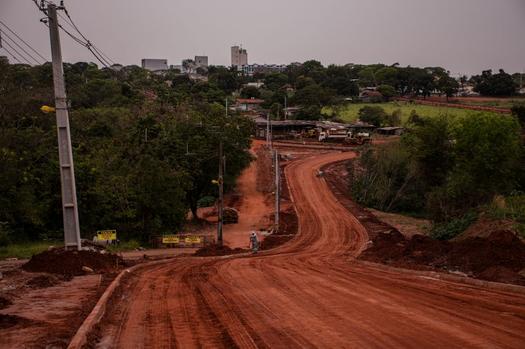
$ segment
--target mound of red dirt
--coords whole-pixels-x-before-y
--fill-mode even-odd
[[[221,246],[217,244],[213,244],[201,248],[194,253],[195,256],[203,257],[214,256],[221,256],[237,254],[247,252],[249,251],[239,248],[232,249],[228,246],[224,245]]]
[[[23,269],[30,272],[41,272],[71,276],[83,275],[87,272],[83,271],[83,267],[91,268],[94,272],[99,273],[112,272],[124,265],[123,259],[116,255],[108,253],[104,254],[92,251],[78,251],[59,249],[53,249],[33,256],[27,263],[22,266]]]
[[[40,275],[31,279],[26,282],[26,286],[27,286],[31,288],[45,288],[54,286],[61,282],[61,280],[55,276],[51,275]]]
[[[298,219],[295,212],[293,209],[286,211],[280,213],[280,222],[278,231],[273,234],[280,235],[293,235],[297,233],[298,229]]]
[[[417,235],[409,239],[405,239],[400,233],[393,231],[387,234],[379,234],[372,242],[372,246],[361,254],[361,259],[402,267],[416,268],[425,267],[436,269],[460,271],[468,275],[491,281],[506,282],[525,285],[525,278],[518,273],[525,268],[525,245],[512,231],[495,231],[487,238],[474,237],[459,241],[439,241],[426,236]]]
[[[21,324],[26,324],[30,322],[28,319],[14,315],[4,314],[0,314],[0,329],[4,329],[12,327]]]
[[[3,309],[8,307],[13,304],[10,300],[3,297],[0,297],[0,309]]]
[[[265,238],[261,243],[260,249],[263,250],[269,250],[277,247],[284,244],[285,243],[292,239],[294,237],[291,235],[279,235],[273,234],[266,237]]]

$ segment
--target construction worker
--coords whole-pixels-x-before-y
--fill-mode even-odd
[[[259,243],[257,235],[255,231],[252,231],[250,235],[250,248],[252,249],[253,253],[257,253],[257,252],[259,248]]]

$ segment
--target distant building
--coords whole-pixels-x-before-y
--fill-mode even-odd
[[[252,76],[257,73],[269,74],[274,73],[279,73],[285,71],[287,66],[286,65],[268,64],[253,64],[249,65],[246,65],[242,66],[242,70],[244,75]]]
[[[384,100],[383,96],[380,92],[373,90],[366,90],[362,92],[361,92],[359,96],[361,102],[368,103],[374,103],[381,102]]]
[[[142,59],[142,68],[151,71],[155,72],[156,71],[163,71],[168,70],[168,66],[167,59]]]
[[[194,59],[195,64],[197,67],[206,68],[208,67],[208,56],[195,56],[195,61]]]
[[[243,112],[251,111],[255,111],[259,109],[261,104],[264,103],[264,100],[252,98],[250,99],[244,99],[240,98],[236,100],[235,110]]]
[[[256,81],[258,82],[250,82],[245,84],[244,86],[247,87],[254,87],[258,89],[259,89],[264,86],[264,82],[260,81]]]
[[[243,68],[241,67],[248,65],[248,57],[247,50],[242,48],[242,47],[237,46],[233,46],[232,48],[231,46],[231,66],[233,66],[240,70]]]
[[[382,128],[378,128],[376,131],[378,134],[390,136],[398,136],[403,134],[405,130],[403,127],[384,127]]]

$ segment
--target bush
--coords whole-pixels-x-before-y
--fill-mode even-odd
[[[516,222],[515,227],[520,234],[525,237],[525,194],[518,192],[506,197],[497,197],[498,199],[493,200],[491,204],[487,206],[486,211],[491,218],[501,220],[509,219]]]
[[[414,168],[410,165],[409,155],[403,147],[399,145],[391,145],[379,148],[377,151],[371,149],[363,153],[361,157],[355,165],[348,168],[352,180],[351,187],[353,197],[360,203],[366,206],[375,208],[384,211],[420,211],[424,205],[424,197],[420,188],[419,189],[420,182],[415,176]]]
[[[386,118],[387,114],[383,108],[378,106],[365,106],[359,110],[358,116],[361,121],[371,124],[377,127],[380,127]]]
[[[9,230],[7,222],[0,222],[0,247],[4,247],[8,246],[10,242],[9,231]]]
[[[208,207],[213,206],[216,200],[216,198],[212,196],[206,196],[199,199],[198,203],[198,207]]]
[[[431,237],[438,240],[448,240],[453,238],[457,236],[467,229],[470,225],[476,221],[478,216],[475,212],[469,212],[463,216],[456,218],[444,223],[435,224],[432,229],[431,233]]]

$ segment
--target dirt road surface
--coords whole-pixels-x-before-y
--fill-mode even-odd
[[[339,204],[323,179],[316,176],[317,169],[325,164],[354,157],[354,153],[330,153],[316,155],[293,162],[285,169],[299,217],[299,234],[288,243],[263,254],[238,257],[214,258],[180,258],[145,270],[128,279],[118,301],[111,306],[97,337],[99,347],[138,348],[194,348],[198,347],[287,348],[312,347],[335,348],[521,348],[525,346],[525,293],[491,290],[459,283],[443,281],[394,270],[366,265],[354,260],[368,240],[367,233],[358,220]]]
[[[237,181],[237,189],[242,195],[242,201],[239,210],[241,212],[238,224],[228,225],[224,225],[223,234],[225,244],[232,248],[249,248],[249,233],[253,230],[259,231],[260,228],[266,228],[270,223],[267,217],[272,211],[273,208],[268,206],[265,195],[256,189],[256,182],[257,162],[253,160],[250,165],[241,175]],[[255,155],[256,149],[252,148]]]

